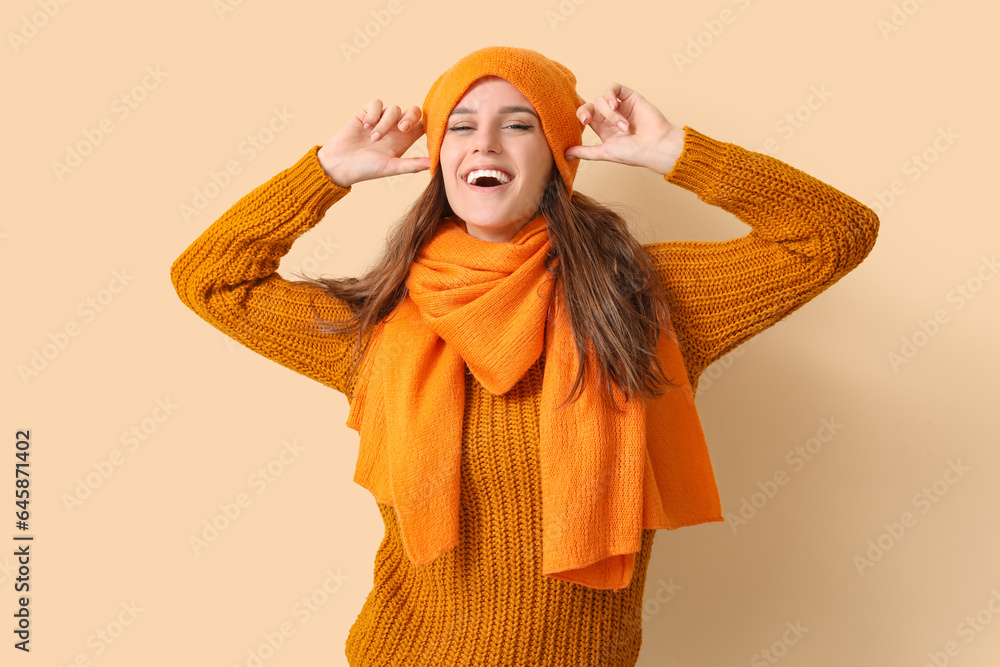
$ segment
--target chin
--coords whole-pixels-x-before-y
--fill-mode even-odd
[[[515,226],[520,226],[527,222],[527,220],[521,219],[514,221],[509,217],[483,216],[473,216],[468,217],[460,216],[467,224],[471,224],[483,229],[506,229]]]
[[[499,211],[495,208],[488,210],[480,210],[473,208],[460,207],[459,209],[452,208],[454,214],[466,222],[474,224],[482,227],[501,226],[509,224],[509,217],[505,211]]]

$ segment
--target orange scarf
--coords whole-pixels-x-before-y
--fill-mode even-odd
[[[464,408],[465,364],[486,389],[497,396],[510,390],[545,350],[546,357],[540,399],[539,447],[543,513],[542,574],[599,589],[621,589],[630,583],[642,528],[673,528],[722,519],[720,501],[683,359],[671,328],[661,334],[656,350],[666,376],[677,384],[649,404],[639,395],[624,405],[624,394],[615,386],[615,400],[625,411],[613,411],[591,365],[580,399],[554,410],[568,395],[576,376],[577,358],[570,324],[558,299],[553,322],[546,328],[546,311],[554,283],[544,264],[550,247],[545,218],[541,214],[525,225],[509,243],[475,239],[453,217],[444,220],[412,266],[407,280],[408,294],[387,321],[378,324],[361,365],[347,425],[359,431],[360,447],[354,481],[371,491],[377,500],[395,507],[405,551],[416,566],[425,564],[458,544],[461,446]],[[587,341],[589,359],[595,359],[592,343]]]

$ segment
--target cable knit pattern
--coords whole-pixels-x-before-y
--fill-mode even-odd
[[[641,644],[642,598],[655,530],[644,530],[631,583],[621,590],[599,590],[541,575],[541,492],[538,453],[539,396],[545,360],[544,353],[510,391],[493,396],[467,373],[461,463],[460,544],[426,566],[414,568],[404,553],[393,507],[378,503],[386,532],[375,556],[373,588],[347,637],[346,654],[351,666],[504,666],[599,667],[635,665]],[[696,193],[705,202],[728,210],[753,228],[746,237],[722,242],[669,242],[644,245],[667,287],[673,320],[693,388],[707,365],[786,316],[837,281],[866,257],[875,242],[879,221],[873,212],[856,200],[774,158],[714,140],[686,127],[684,151],[666,180]],[[194,241],[171,267],[171,280],[181,300],[207,322],[247,347],[291,369],[348,395],[353,392],[349,377],[354,335],[317,334],[308,327],[317,313],[327,320],[345,320],[351,312],[319,287],[285,280],[275,270],[298,236],[317,224],[330,206],[351,191],[330,181],[318,161],[316,146],[293,166],[245,196]]]

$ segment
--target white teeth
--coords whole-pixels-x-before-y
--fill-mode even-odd
[[[469,184],[473,184],[477,178],[484,177],[492,177],[498,180],[502,183],[507,183],[510,179],[507,175],[502,172],[495,170],[474,170],[468,174],[467,181]]]

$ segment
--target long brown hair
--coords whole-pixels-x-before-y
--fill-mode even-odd
[[[551,247],[546,267],[556,276],[548,313],[551,318],[554,299],[560,294],[574,335],[578,364],[576,379],[567,402],[581,389],[588,370],[585,340],[591,339],[610,403],[617,409],[610,384],[614,382],[629,401],[635,394],[654,399],[676,383],[665,376],[656,353],[657,340],[669,316],[662,285],[655,267],[618,213],[576,190],[569,197],[559,172],[553,166],[537,212],[545,215]],[[356,373],[364,352],[361,345],[378,323],[388,317],[409,292],[405,284],[410,267],[433,236],[442,218],[453,214],[446,197],[441,169],[437,169],[430,183],[389,232],[386,249],[376,263],[360,278],[320,278],[301,275],[303,282],[322,286],[330,296],[347,303],[353,315],[348,320],[335,322],[321,319],[314,309],[318,331],[333,334],[357,334],[351,373]]]

